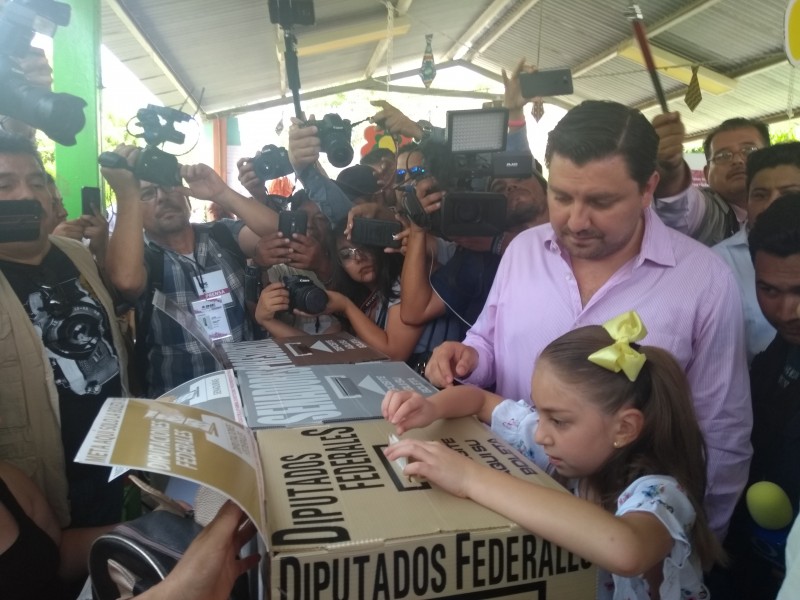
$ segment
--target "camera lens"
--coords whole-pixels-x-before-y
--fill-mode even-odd
[[[329,162],[334,166],[338,168],[343,168],[347,166],[352,162],[354,155],[354,151],[351,145],[347,142],[343,140],[331,140],[326,151],[327,153]]]
[[[481,210],[479,204],[470,200],[465,199],[457,203],[454,213],[457,223],[481,223]]]
[[[324,310],[328,302],[328,297],[325,291],[315,285],[312,284],[298,289],[296,295],[296,307],[302,311],[311,314],[319,314]]]

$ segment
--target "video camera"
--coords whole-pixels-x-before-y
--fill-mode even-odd
[[[429,145],[425,160],[426,172],[436,177],[440,189],[446,190],[438,217],[433,219],[424,211],[411,186],[406,187],[406,209],[412,221],[419,226],[432,228],[446,237],[493,237],[502,233],[506,228],[507,201],[504,195],[486,191],[493,178],[527,178],[533,175],[533,160],[530,154],[504,152],[507,134],[508,114],[507,109],[490,109],[451,111],[447,113],[447,144],[436,148]]]
[[[68,4],[51,0],[9,0],[0,14],[0,80],[3,84],[0,88],[0,113],[16,119],[44,132],[48,137],[61,144],[69,146],[76,144],[76,134],[81,131],[85,124],[83,109],[87,104],[84,100],[74,95],[63,93],[54,93],[47,89],[30,84],[19,70],[14,59],[26,57],[31,48],[31,42],[36,31],[52,37],[58,25],[65,26],[70,22],[71,8]]]
[[[136,116],[138,126],[142,128],[142,133],[131,134],[135,137],[145,139],[146,147],[141,150],[134,166],[130,169],[139,180],[166,186],[180,186],[182,182],[179,163],[176,156],[160,149],[156,146],[167,142],[181,144],[185,141],[185,135],[175,129],[175,122],[187,122],[194,119],[191,115],[174,108],[149,105],[145,108],[139,109]],[[112,168],[130,168],[125,158],[113,152],[103,152],[98,159],[101,166]]]

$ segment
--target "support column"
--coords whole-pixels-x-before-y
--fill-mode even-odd
[[[70,25],[58,29],[53,42],[53,91],[69,93],[83,98],[87,103],[85,110],[86,126],[77,136],[77,145],[69,147],[56,144],[55,149],[56,176],[57,184],[64,198],[64,203],[70,218],[75,218],[81,214],[80,188],[84,186],[99,186],[100,180],[99,167],[97,162],[100,146],[100,100],[101,78],[100,49],[101,34],[101,0],[65,0],[72,8]]]

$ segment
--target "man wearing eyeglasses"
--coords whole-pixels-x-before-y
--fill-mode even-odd
[[[138,180],[129,169],[104,167],[101,172],[115,192],[118,208],[116,226],[107,250],[106,269],[112,283],[123,299],[135,305],[137,338],[136,361],[145,395],[154,398],[184,382],[217,369],[216,361],[197,340],[169,317],[152,307],[153,293],[158,290],[203,325],[211,339],[237,341],[252,339],[252,325],[249,321],[244,296],[244,271],[247,258],[253,257],[259,238],[277,230],[278,214],[255,200],[236,193],[207,165],[180,166],[180,174],[188,187],[171,187]],[[210,224],[190,224],[189,196],[214,201],[241,219],[226,219]],[[140,149],[122,144],[114,151],[134,166]]]
[[[737,118],[725,120],[706,137],[703,147],[707,163],[703,170],[709,187],[701,188],[692,185],[691,172],[683,157],[683,143],[685,131],[678,112],[659,114],[652,121],[659,137],[658,162],[661,179],[654,196],[654,209],[665,224],[709,246],[714,245],[738,232],[743,227],[747,217],[746,160],[751,153],[770,144],[768,126],[756,120]]]

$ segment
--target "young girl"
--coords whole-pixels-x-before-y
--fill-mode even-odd
[[[443,342],[448,331],[457,332],[457,327],[448,327],[446,320],[438,319],[422,325],[407,325],[400,317],[400,288],[399,279],[402,269],[403,259],[400,254],[384,252],[380,249],[360,245],[349,240],[344,233],[346,222],[341,222],[333,229],[339,233],[333,241],[332,254],[336,263],[331,284],[327,292],[329,301],[324,313],[344,316],[354,334],[370,346],[389,356],[391,360],[405,361],[414,367],[419,354]]]
[[[407,439],[387,447],[387,458],[410,457],[404,473],[423,477],[458,496],[471,499],[511,519],[527,529],[595,563],[600,569],[598,599],[685,600],[710,597],[702,582],[702,569],[722,557],[719,545],[708,527],[701,505],[706,478],[703,438],[695,419],[686,377],[670,354],[661,349],[630,344],[647,334],[636,313],[627,313],[603,325],[578,328],[553,341],[540,355],[532,379],[532,396],[536,409],[524,401],[506,400],[472,386],[451,387],[426,399],[412,392],[389,392],[383,400],[383,416],[401,432],[428,425],[437,418],[476,415],[540,466],[552,473],[573,492],[574,497],[526,482],[475,463],[439,443]]]

